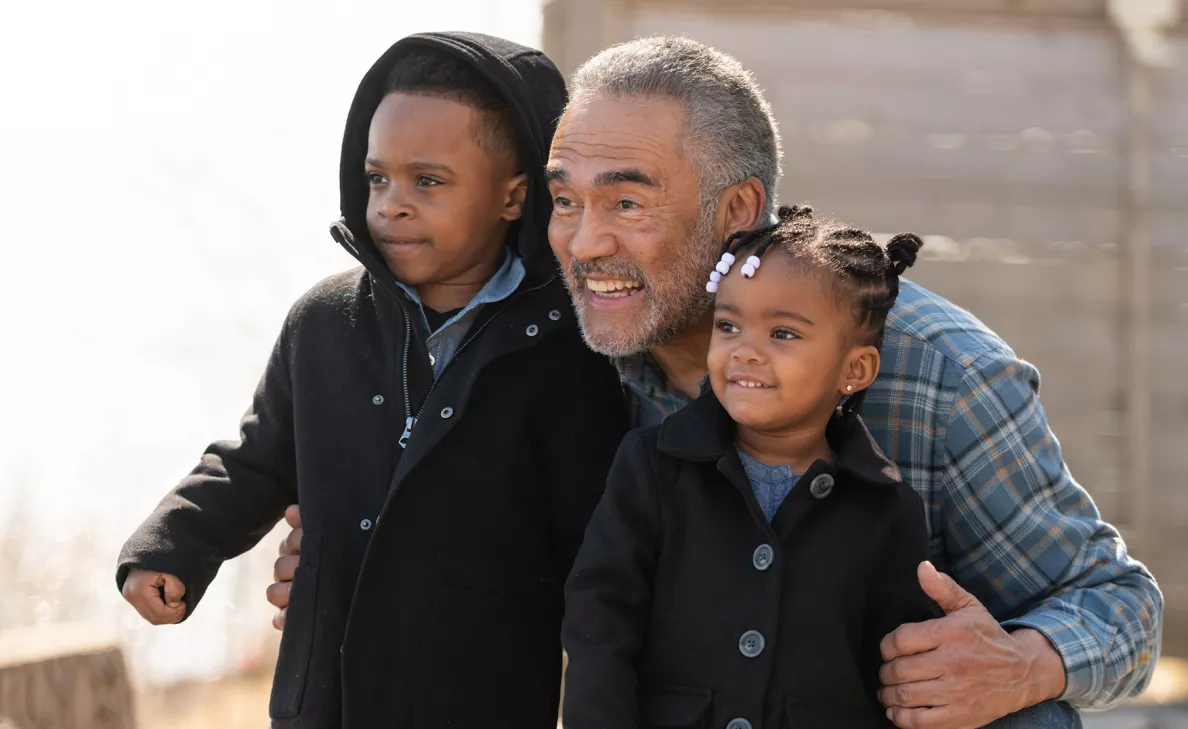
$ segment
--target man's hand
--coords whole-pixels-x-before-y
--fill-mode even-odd
[[[145,620],[154,625],[166,625],[180,622],[185,615],[186,606],[182,599],[185,591],[184,585],[177,577],[164,573],[132,568],[126,577],[121,594],[138,612]]]
[[[284,518],[292,530],[280,545],[280,556],[274,564],[274,583],[269,586],[266,593],[268,602],[278,609],[272,620],[273,626],[278,630],[283,630],[290,593],[291,583],[300,560],[300,545],[303,533],[298,505],[290,505],[285,512]]]
[[[918,568],[918,578],[923,589],[945,612],[945,617],[921,623],[903,625],[884,638],[880,646],[884,664],[880,671],[880,701],[888,708],[888,718],[901,729],[975,729],[999,718],[1060,695],[1064,691],[1065,673],[1060,656],[1040,632],[1024,629],[1008,634],[978,601],[946,575],[942,575],[927,561]]]

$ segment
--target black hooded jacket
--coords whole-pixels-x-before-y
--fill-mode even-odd
[[[341,164],[341,219],[331,232],[363,265],[316,285],[291,309],[236,442],[216,442],[127,542],[119,558],[119,585],[132,567],[172,573],[185,583],[188,616],[223,563],[249,549],[276,524],[286,505],[299,502],[305,528],[269,708],[273,727],[370,727],[428,728],[555,727],[561,666],[562,587],[627,423],[618,378],[607,360],[585,348],[545,234],[551,204],[542,172],[552,134],[566,98],[563,79],[541,52],[478,34],[440,33],[403,38],[379,59],[360,84],[346,125]],[[510,230],[507,242],[522,256],[528,275],[512,297],[486,306],[435,385],[419,327],[409,325],[414,305],[403,295],[366,231],[364,161],[370,120],[383,95],[386,75],[398,57],[430,46],[469,60],[504,94],[516,118],[519,152],[530,182],[522,221]],[[404,381],[417,422],[405,450],[397,445],[406,424]]]

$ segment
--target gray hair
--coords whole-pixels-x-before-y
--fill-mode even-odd
[[[616,45],[595,55],[579,67],[571,80],[571,105],[600,95],[662,97],[682,102],[687,110],[687,131],[683,149],[698,172],[703,214],[713,215],[711,204],[722,189],[755,176],[766,190],[766,214],[770,215],[775,206],[776,186],[780,176],[781,149],[776,120],[753,76],[733,57],[690,39],[678,37],[648,37]]]

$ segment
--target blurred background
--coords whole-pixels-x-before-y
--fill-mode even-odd
[[[1043,372],[1042,399],[1073,473],[1161,582],[1167,605],[1164,666],[1141,706],[1086,719],[1087,726],[1188,726],[1173,705],[1188,698],[1188,625],[1188,292],[1188,4],[1178,0],[788,0],[480,0],[316,3],[213,0],[200,5],[70,0],[0,6],[0,201],[6,235],[0,258],[0,666],[104,654],[94,685],[113,695],[97,711],[118,727],[124,701],[135,702],[141,726],[263,728],[276,641],[264,595],[281,530],[221,572],[197,613],[181,627],[150,628],[114,590],[114,561],[121,543],[213,439],[233,436],[288,306],[318,279],[355,263],[325,233],[337,213],[337,166],[341,127],[357,82],[373,60],[397,38],[421,30],[475,29],[543,48],[566,74],[602,47],[645,34],[683,34],[735,55],[761,82],[780,122],[786,158],[780,195],[882,233],[912,230],[928,236],[914,279],[976,313]],[[135,694],[120,698],[125,669]]]

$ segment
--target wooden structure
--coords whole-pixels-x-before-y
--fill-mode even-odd
[[[135,729],[133,694],[118,641],[89,626],[81,625],[55,625],[42,628],[23,629],[0,632],[0,729]]]
[[[1188,12],[1171,0],[550,0],[544,10],[543,47],[566,74],[599,49],[636,37],[660,34],[688,36],[728,52],[754,73],[777,114],[785,150],[780,200],[811,203],[823,212],[884,234],[910,230],[929,236],[912,278],[977,314],[1044,374],[1042,400],[1072,472],[1160,581],[1166,599],[1165,653],[1188,656],[1188,409],[1188,85]],[[1179,18],[1150,29],[1142,25],[1170,8]],[[1152,64],[1151,39],[1166,50],[1165,65]]]

